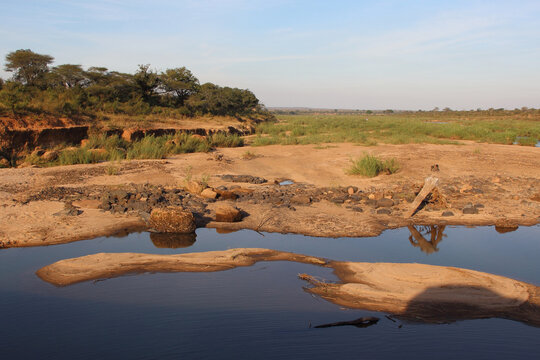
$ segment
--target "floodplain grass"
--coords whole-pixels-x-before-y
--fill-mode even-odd
[[[536,145],[535,139],[540,139],[540,116],[527,117],[515,115],[511,112],[505,112],[501,115],[487,115],[483,112],[469,112],[422,112],[368,115],[362,114],[321,114],[277,115],[278,121],[259,124],[256,128],[256,136],[251,145],[256,146],[274,145],[342,143],[346,142],[369,146],[380,144],[409,144],[414,143],[457,144],[462,140],[502,144],[511,144],[522,139],[523,145]]]
[[[375,156],[367,153],[365,153],[363,157],[356,159],[351,159],[352,164],[350,168],[346,170],[346,173],[350,175],[359,175],[367,177],[374,177],[382,173],[392,174],[397,172],[400,168],[398,163],[396,159],[394,158],[382,160]]]

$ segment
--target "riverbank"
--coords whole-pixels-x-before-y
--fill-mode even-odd
[[[214,152],[177,155],[165,160],[128,161],[46,168],[0,169],[0,247],[15,247],[47,245],[97,237],[122,231],[141,231],[148,227],[146,221],[150,207],[181,206],[195,213],[198,227],[211,227],[226,231],[245,229],[269,232],[296,233],[315,236],[342,237],[376,236],[386,229],[412,225],[496,225],[502,231],[538,224],[540,216],[540,159],[538,148],[466,142],[461,145],[435,145],[431,144],[360,146],[349,144],[290,146],[277,145],[254,148],[225,148]],[[345,174],[351,159],[359,157],[367,151],[382,158],[396,158],[401,168],[396,174],[365,178]],[[411,218],[407,217],[412,201],[426,178],[432,175],[439,178],[438,195]],[[135,195],[143,189],[148,195],[142,208],[112,203],[109,209],[103,210],[103,197],[119,191]],[[199,181],[213,188],[231,192],[236,195],[212,199],[191,193],[184,189],[188,181]],[[237,223],[215,222],[215,208],[224,203],[242,210],[243,219]],[[267,181],[235,182],[242,179],[222,175],[250,175]],[[152,195],[158,195],[159,201],[151,202]],[[439,171],[431,171],[436,163]]]

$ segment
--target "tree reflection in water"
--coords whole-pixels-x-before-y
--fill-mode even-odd
[[[408,228],[411,234],[409,238],[410,243],[415,247],[419,247],[424,253],[430,254],[439,250],[437,246],[446,236],[444,232],[446,225],[442,225],[420,226],[416,227],[412,225],[409,225]],[[430,238],[430,241],[426,240],[426,236]]]

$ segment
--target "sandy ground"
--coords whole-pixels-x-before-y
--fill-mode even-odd
[[[63,202],[35,195],[58,186],[91,189],[117,189],[131,183],[141,184],[146,183],[180,188],[187,178],[200,179],[207,176],[211,187],[239,185],[257,192],[265,191],[270,185],[234,184],[223,181],[219,176],[223,174],[246,174],[263,177],[272,184],[275,179],[290,179],[297,183],[329,188],[348,186],[357,186],[361,193],[396,199],[402,188],[413,184],[420,187],[427,176],[434,175],[440,179],[440,189],[447,201],[445,208],[421,210],[410,219],[405,216],[411,205],[405,201],[397,201],[390,214],[378,214],[377,209],[363,205],[363,212],[354,212],[344,204],[323,201],[291,208],[277,208],[270,203],[253,201],[231,202],[247,214],[241,222],[233,223],[208,222],[201,225],[232,230],[246,228],[261,231],[301,233],[318,236],[375,236],[385,229],[416,224],[498,225],[504,227],[537,224],[540,218],[540,148],[500,145],[466,143],[462,145],[385,145],[365,147],[348,144],[336,144],[321,148],[316,145],[251,147],[220,149],[215,153],[203,153],[180,155],[164,160],[134,161],[46,168],[0,169],[0,247],[47,245],[96,237],[125,229],[145,227],[145,223],[138,214],[130,213],[119,215],[98,210],[96,201],[79,201],[80,216],[62,215]],[[350,166],[350,159],[361,156],[366,151],[384,158],[396,157],[402,169],[394,175],[383,175],[370,179],[346,174],[345,170]],[[462,209],[466,203],[482,204],[478,214],[463,214]],[[432,174],[430,167],[438,163],[440,171]],[[443,210],[453,211],[452,217],[442,217]],[[254,158],[246,159],[246,151],[256,154]],[[116,168],[115,175],[108,175],[110,167]],[[208,205],[209,209],[216,207],[219,202]]]
[[[332,262],[320,258],[266,249],[244,249],[168,255],[125,253],[103,253],[62,260],[37,270],[37,275],[43,280],[58,286],[65,286],[85,281],[115,277],[130,273],[147,272],[206,272],[227,270],[242,266],[249,266],[259,261],[292,261],[333,268],[342,282],[336,283],[321,282],[305,274],[298,275],[313,285],[308,291],[340,305],[374,311],[383,311],[404,319],[425,322],[449,322],[458,320],[496,317],[512,319],[540,327],[540,290],[536,286],[501,276],[459,268],[416,264]]]

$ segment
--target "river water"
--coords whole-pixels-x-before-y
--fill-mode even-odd
[[[520,228],[514,232],[499,233],[492,227],[470,228],[461,227],[417,228],[427,241],[418,241],[407,228],[387,231],[375,238],[318,238],[295,235],[271,234],[248,231],[220,234],[211,229],[198,229],[195,243],[184,240],[177,243],[158,238],[148,233],[135,233],[122,237],[109,237],[52,246],[0,250],[0,359],[196,359],[392,359],[402,357],[420,359],[454,359],[458,358],[501,359],[535,358],[540,352],[540,329],[517,322],[503,319],[469,320],[440,325],[393,322],[380,313],[342,308],[303,291],[305,283],[297,278],[298,273],[305,273],[331,281],[336,279],[331,270],[310,265],[285,262],[262,262],[249,267],[214,273],[167,273],[130,275],[102,281],[87,282],[65,287],[56,287],[40,280],[34,273],[38,269],[59,260],[101,252],[133,252],[165,254],[219,250],[241,247],[260,247],[324,257],[335,260],[371,262],[409,262],[460,267],[496,274],[540,285],[540,226]],[[356,319],[363,316],[378,316],[381,320],[375,325],[364,329],[350,326],[316,329],[315,325]]]

